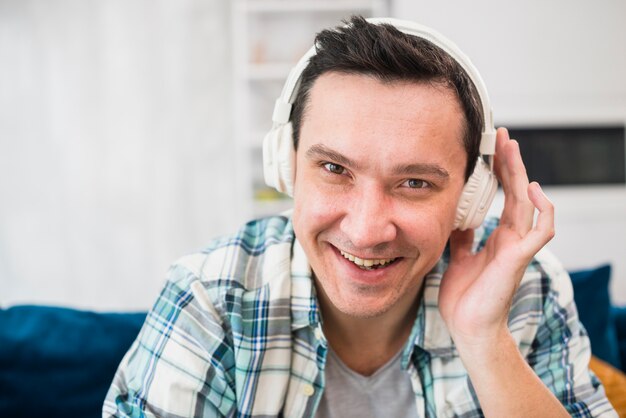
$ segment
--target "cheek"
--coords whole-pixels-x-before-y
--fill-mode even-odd
[[[406,238],[422,249],[443,246],[448,239],[453,227],[456,213],[456,208],[457,200],[452,196],[443,198],[417,205],[413,205],[405,207],[400,210],[396,219],[399,229],[404,232]]]
[[[340,216],[340,210],[345,204],[340,196],[336,196],[328,191],[317,186],[311,182],[296,182],[294,192],[294,209],[293,216],[295,233],[301,237],[319,232],[319,231],[327,228],[336,221]]]

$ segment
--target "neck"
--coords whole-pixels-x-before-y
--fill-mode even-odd
[[[389,311],[375,317],[363,318],[347,315],[335,308],[321,289],[319,293],[320,306],[324,320],[323,327],[324,333],[330,345],[339,358],[350,368],[361,375],[369,376],[390,360],[404,345],[410,335],[416,316],[421,297],[421,290],[407,306],[395,306]]]

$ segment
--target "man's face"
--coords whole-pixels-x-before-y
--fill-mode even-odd
[[[304,248],[316,278],[316,284],[321,299],[344,314],[362,318],[373,317],[412,304],[418,293],[424,276],[436,263],[442,253],[453,226],[456,208],[464,183],[466,154],[462,144],[464,117],[458,100],[452,91],[442,86],[424,83],[404,82],[383,83],[368,76],[327,73],[318,78],[310,92],[308,107],[302,123],[296,161],[293,222],[296,236]]]

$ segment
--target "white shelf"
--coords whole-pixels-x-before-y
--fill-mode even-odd
[[[284,81],[289,73],[289,72],[294,65],[293,63],[255,63],[248,66],[247,79],[254,81]]]
[[[372,6],[372,1],[358,0],[251,0],[242,2],[238,6],[242,7],[244,12],[271,13],[315,12],[356,11],[361,11],[371,10]]]
[[[254,211],[254,217],[257,218],[278,214],[293,208],[293,199],[277,199],[275,200],[255,200],[254,203],[255,208]]]

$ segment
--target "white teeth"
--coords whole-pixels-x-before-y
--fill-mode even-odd
[[[347,259],[351,261],[361,268],[371,269],[374,266],[384,266],[390,263],[395,260],[394,258],[388,259],[362,259],[358,257],[352,255],[343,251],[339,252]]]

